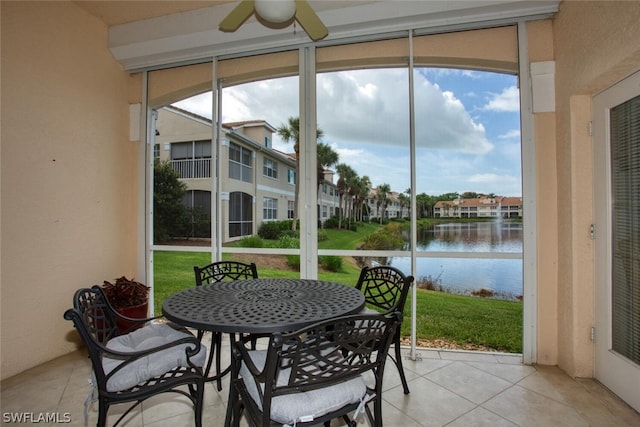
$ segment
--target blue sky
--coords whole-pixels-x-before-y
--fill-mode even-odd
[[[416,129],[416,193],[438,194],[471,191],[509,196],[521,196],[520,134],[517,78],[511,75],[474,71],[424,68],[414,72]],[[349,164],[360,176],[367,175],[375,187],[386,182],[395,191],[401,192],[410,187],[409,138],[409,104],[408,73],[406,69],[366,69],[319,74],[317,78],[318,125],[324,132],[323,142],[330,145],[339,154],[341,163]],[[288,117],[298,116],[298,77],[289,77],[240,85],[224,89],[222,100],[222,122],[262,119],[277,127],[286,122]],[[177,104],[181,107],[211,118],[211,94],[207,93]],[[274,134],[274,148],[284,151],[293,151],[292,143],[285,144]]]

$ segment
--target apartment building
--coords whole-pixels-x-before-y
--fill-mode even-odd
[[[381,203],[378,199],[378,189],[373,187],[370,191],[366,201],[370,218],[380,218],[381,216],[385,219],[404,218],[409,216],[410,210],[410,206],[407,204],[402,202],[399,196],[399,193],[392,191],[387,194],[385,203]]]
[[[439,218],[487,218],[491,217],[500,218],[522,218],[522,197],[508,197],[498,196],[496,197],[481,197],[470,199],[464,199],[458,198],[451,201],[438,201],[434,207],[434,217]]]
[[[296,166],[295,154],[272,149],[272,138],[276,129],[263,119],[242,122],[224,123],[222,127],[223,135],[219,150],[220,211],[223,233],[223,243],[256,234],[262,222],[287,220],[294,218]],[[210,221],[211,216],[213,186],[212,173],[215,173],[215,164],[212,160],[211,127],[213,122],[206,117],[172,106],[167,106],[156,110],[156,134],[154,148],[154,158],[164,161],[169,161],[187,187],[187,193],[184,200],[185,205],[194,209]],[[333,171],[325,171],[318,200],[318,219],[323,222],[336,213],[338,197],[333,180]],[[199,229],[197,237],[209,237],[212,233],[210,228]]]

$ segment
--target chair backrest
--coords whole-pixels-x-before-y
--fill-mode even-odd
[[[118,327],[115,319],[117,316],[108,301],[102,290],[98,285],[93,287],[80,289],[75,292],[73,299],[73,308],[67,310],[64,314],[64,319],[73,321],[75,327],[86,346],[93,365],[96,376],[99,382],[106,382],[102,364],[102,356],[106,343],[114,337],[119,335]]]
[[[374,267],[364,267],[361,271],[356,288],[362,292],[365,298],[365,302],[386,312],[393,311],[398,311],[403,312],[409,290],[414,279],[411,275],[407,276],[396,268],[389,266],[376,266]]]
[[[266,378],[264,393],[265,401],[264,409],[269,407],[267,399],[280,395],[296,392],[322,388],[351,379],[367,371],[373,371],[376,378],[376,388],[380,391],[385,360],[395,332],[401,321],[401,313],[396,312],[391,314],[365,314],[340,317],[319,323],[288,334],[273,334],[270,339],[264,371]],[[282,375],[289,378],[287,382],[279,379]]]
[[[218,261],[202,267],[194,266],[196,285],[197,286],[225,281],[248,279],[257,279],[258,277],[257,268],[255,263],[244,263],[236,261]]]

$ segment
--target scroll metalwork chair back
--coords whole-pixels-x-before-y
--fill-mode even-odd
[[[366,305],[382,312],[391,312],[398,311],[403,314],[408,294],[414,279],[411,275],[407,276],[401,271],[396,268],[389,266],[376,266],[374,267],[364,267],[361,271],[356,287],[363,293]],[[402,363],[401,346],[400,340],[401,338],[400,326],[399,324],[394,339],[394,345],[395,355],[392,359],[398,370],[401,380],[404,393],[409,395],[410,391],[407,382]],[[365,307],[365,311],[374,311]]]
[[[271,336],[266,350],[251,350],[246,341],[235,342],[233,350],[231,384],[225,426],[239,426],[241,416],[245,413],[251,426],[286,425],[307,426],[322,423],[328,426],[333,418],[342,418],[353,427],[359,414],[366,413],[371,426],[382,426],[382,381],[387,354],[402,315],[396,312],[391,314],[367,314],[339,317],[312,325],[291,333],[278,333]]]
[[[217,261],[202,267],[194,266],[195,282],[197,286],[235,280],[256,279],[258,278],[257,268],[255,263],[245,263],[237,261]],[[221,358],[220,354],[222,345],[222,334],[217,332],[212,332],[212,343],[205,371],[205,376],[208,381],[216,381],[218,391],[222,390],[221,378],[229,372],[230,366],[222,370],[221,365]],[[215,355],[216,370],[215,375],[210,376],[214,353]],[[202,330],[198,330],[197,335],[200,341],[206,331]]]
[[[195,426],[201,426],[204,384],[202,369],[206,356],[206,351],[194,335],[172,323],[147,323],[156,318],[132,319],[121,315],[112,308],[99,286],[76,290],[73,299],[73,307],[64,312],[64,319],[72,321],[87,349],[92,365],[93,375],[91,380],[99,407],[97,425],[101,427],[106,425],[107,415],[111,404],[133,403],[117,420],[113,425],[117,425],[136,407],[145,400],[161,393],[174,392],[188,397],[194,406]],[[131,333],[120,334],[116,322],[118,318],[133,324]],[[85,406],[85,421],[88,410],[88,400]]]
[[[207,265],[203,267],[194,266],[196,286],[200,286],[206,284],[217,283],[225,281],[248,279],[254,279],[258,278],[257,268],[255,263],[244,263],[236,261],[219,261]]]

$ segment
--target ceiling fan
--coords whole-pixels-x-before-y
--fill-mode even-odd
[[[309,37],[315,41],[320,40],[328,35],[328,30],[310,6],[306,0],[243,0],[219,23],[219,30],[226,32],[234,32],[254,13],[257,19],[264,25],[270,28],[284,28],[288,26],[295,20],[301,25]]]

